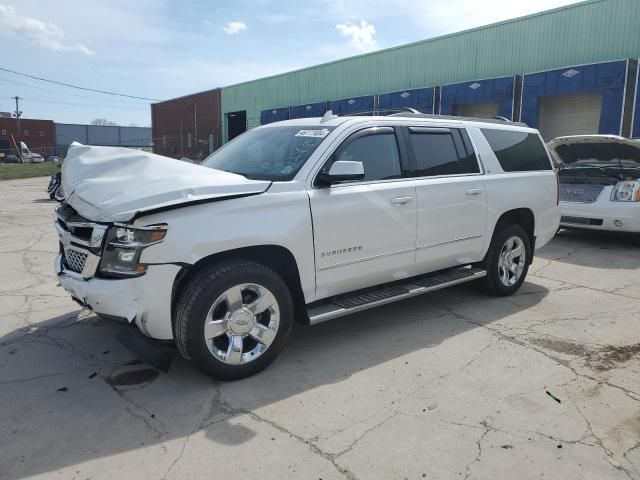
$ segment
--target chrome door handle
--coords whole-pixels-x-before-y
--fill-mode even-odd
[[[482,189],[480,188],[473,188],[466,191],[466,194],[471,196],[478,195],[482,193]]]
[[[391,199],[391,204],[402,205],[407,204],[414,200],[412,196],[407,196],[405,197],[396,197]]]

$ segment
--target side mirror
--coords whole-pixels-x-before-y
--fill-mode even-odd
[[[329,186],[335,183],[346,181],[351,181],[362,180],[364,177],[364,167],[362,162],[354,161],[335,161],[331,166],[328,172],[322,171],[318,174],[317,181],[318,185],[325,186]]]

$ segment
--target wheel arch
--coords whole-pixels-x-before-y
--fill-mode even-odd
[[[533,260],[535,245],[535,216],[532,210],[526,207],[511,209],[501,214],[494,227],[491,238],[491,239],[502,226],[516,224],[520,226],[524,229],[528,236],[532,251],[530,256],[529,263]]]
[[[282,246],[269,244],[244,247],[216,253],[202,258],[192,265],[184,266],[179,272],[174,281],[171,300],[172,316],[172,323],[175,323],[175,308],[176,302],[189,280],[201,270],[216,263],[231,260],[249,260],[264,265],[273,270],[282,278],[289,288],[293,300],[295,317],[297,321],[307,322],[305,303],[297,261],[291,251]]]

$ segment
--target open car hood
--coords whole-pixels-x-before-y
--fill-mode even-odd
[[[612,162],[619,163],[620,167],[628,166],[637,169],[640,165],[640,141],[631,140],[623,137],[611,135],[577,135],[556,138],[547,143],[548,147],[556,161],[568,166],[582,160],[592,162]]]
[[[85,146],[74,142],[69,150],[62,167],[62,184],[67,202],[81,215],[91,220],[101,222],[126,222],[143,213],[157,210],[174,208],[188,204],[262,193],[269,188],[271,181],[249,180],[242,176],[176,160],[167,157],[132,149],[116,147]]]

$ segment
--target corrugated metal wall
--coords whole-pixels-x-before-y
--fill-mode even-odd
[[[73,142],[78,142],[87,145],[139,147],[150,148],[152,144],[151,133],[151,128],[145,127],[98,126],[93,125],[73,124],[67,124],[55,123],[56,149],[59,155],[66,155],[69,145]]]
[[[571,65],[640,57],[640,0],[592,0],[543,13],[420,42],[304,69],[293,72],[222,88],[222,112],[246,110],[249,129],[260,124],[260,111],[269,108],[302,104],[320,99],[330,100],[419,87],[427,87],[477,79],[521,74]]]

